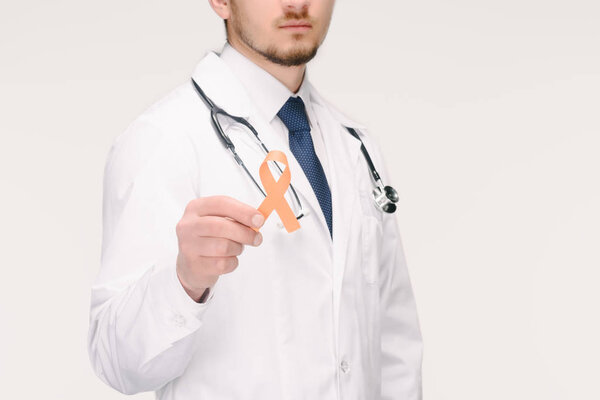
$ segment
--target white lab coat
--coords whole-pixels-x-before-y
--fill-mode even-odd
[[[278,225],[279,218],[274,211],[261,229],[264,239],[259,247],[246,246],[236,270],[219,278],[205,303],[195,303],[185,292],[176,277],[175,266],[178,249],[175,227],[189,201],[200,196],[227,195],[257,207],[264,198],[218,139],[210,123],[209,112],[189,81],[181,85],[135,120],[115,141],[107,157],[104,180],[102,265],[92,287],[88,349],[94,372],[106,383],[126,395],[154,389],[161,400],[279,399],[371,399],[421,400],[422,341],[417,312],[395,215],[381,213],[371,202],[372,182],[358,142],[343,126],[356,127],[385,183],[392,184],[376,142],[367,134],[365,127],[345,117],[311,88],[314,106],[330,117],[320,122],[328,158],[333,211],[333,242],[312,188],[283,138],[275,134],[250,101],[239,81],[216,54],[209,51],[196,67],[193,77],[213,101],[231,114],[246,117],[255,127],[268,148],[286,152],[293,183],[309,215],[300,220],[301,228],[289,234]],[[260,183],[258,168],[265,155],[243,130],[224,124],[246,164]]]

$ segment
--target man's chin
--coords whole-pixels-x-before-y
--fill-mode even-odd
[[[269,60],[278,64],[289,66],[300,65],[305,64],[311,60],[316,54],[318,46],[310,45],[302,45],[294,44],[296,45],[289,46],[285,49],[280,49],[273,47],[268,48],[263,55]]]

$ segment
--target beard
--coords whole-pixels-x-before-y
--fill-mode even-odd
[[[257,53],[261,55],[269,61],[284,66],[297,66],[307,63],[314,58],[319,47],[319,43],[304,44],[301,42],[302,34],[294,34],[293,37],[296,41],[294,45],[291,49],[285,51],[276,47],[275,45],[259,46],[252,38],[248,31],[244,29],[243,19],[235,6],[235,2],[231,1],[232,13],[235,17],[232,20],[232,28],[243,43]],[[285,20],[296,19],[308,19],[308,15],[306,11],[302,13],[287,13],[284,18]]]
[[[263,50],[252,46],[247,42],[245,43],[268,60],[274,63],[285,66],[296,66],[308,63],[312,59],[315,57],[318,49],[318,45],[296,47],[286,52],[280,50],[274,46],[269,46]]]

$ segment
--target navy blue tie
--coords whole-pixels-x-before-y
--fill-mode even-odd
[[[296,159],[301,166],[312,187],[317,198],[326,221],[332,238],[332,209],[330,189],[324,172],[321,164],[315,152],[310,132],[310,127],[306,112],[304,103],[300,97],[290,97],[282,107],[277,114],[278,116],[288,129],[289,133],[289,146]]]

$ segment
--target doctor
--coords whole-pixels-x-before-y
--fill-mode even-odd
[[[302,227],[288,234],[275,211],[265,221],[257,208],[265,198],[220,140],[212,126],[209,111],[190,79],[149,108],[115,139],[105,162],[103,195],[103,229],[101,267],[92,286],[88,348],[91,365],[100,379],[121,393],[130,394],[153,390],[160,400],[244,399],[415,400],[422,399],[421,368],[423,346],[415,303],[395,215],[381,212],[373,203],[373,182],[359,142],[345,127],[356,129],[386,185],[391,183],[378,146],[363,126],[346,117],[316,92],[308,80],[306,65],[326,36],[335,0],[208,0],[216,13],[225,21],[228,41],[220,53],[208,52],[193,71],[193,79],[217,106],[252,123],[268,150],[281,150],[287,157],[292,183],[305,214],[298,221]],[[228,117],[219,119],[248,170],[259,183],[258,169],[266,155],[250,132]],[[285,197],[296,215],[300,212],[289,189]]]

